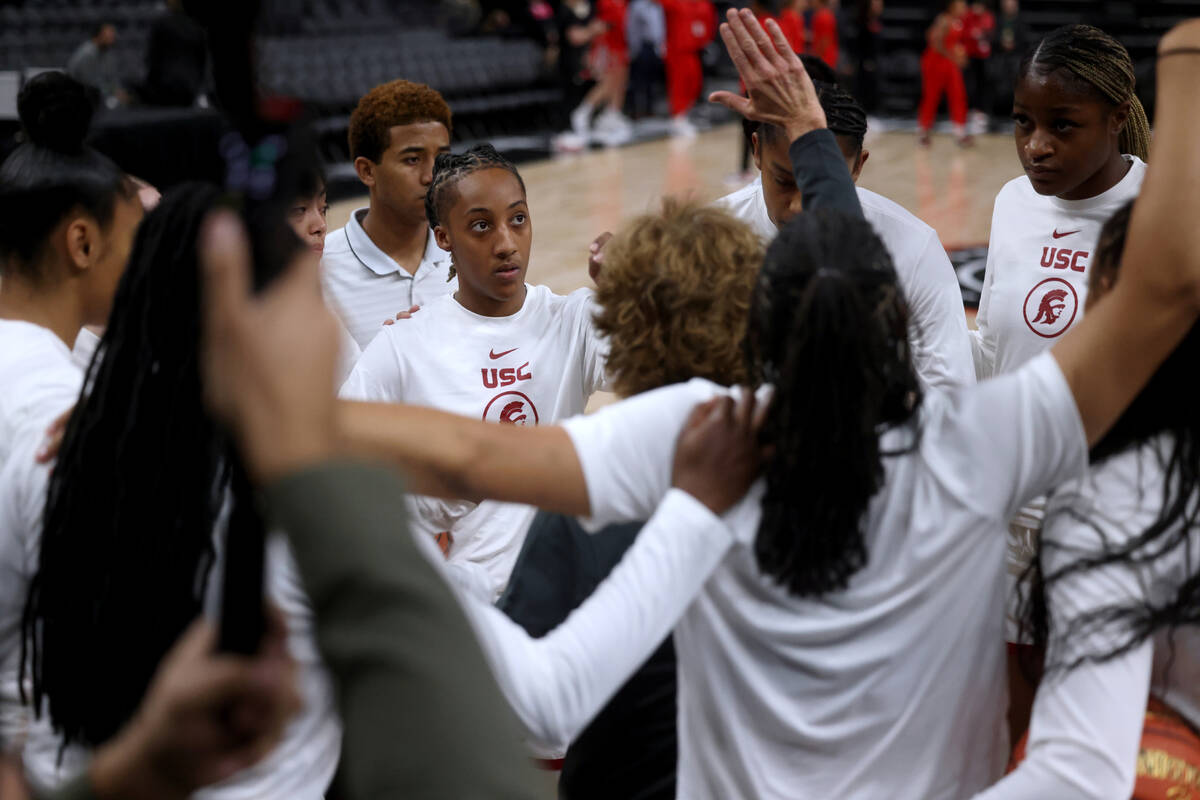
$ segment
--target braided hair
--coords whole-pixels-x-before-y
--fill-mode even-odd
[[[910,424],[922,395],[911,361],[907,329],[909,312],[888,251],[868,222],[820,209],[793,217],[769,246],[751,302],[746,341],[748,372],[753,381],[773,383],[776,391],[764,427],[764,438],[775,446],[775,453],[765,469],[766,489],[754,548],[758,567],[797,596],[816,597],[842,588],[869,559],[863,533],[863,514],[884,480],[883,457],[898,454],[881,449],[880,436],[889,428]]]
[[[517,180],[524,195],[525,185],[515,165],[500,153],[490,143],[473,146],[461,154],[441,153],[435,159],[432,181],[425,198],[426,215],[430,227],[437,227],[444,212],[457,200],[456,184],[463,178],[473,173],[488,169],[501,169],[510,172]],[[452,262],[449,280],[453,278],[457,272]]]
[[[1018,71],[1018,77],[1034,74],[1044,76],[1063,69],[1087,90],[1095,92],[1114,106],[1129,102],[1129,115],[1120,134],[1119,144],[1121,152],[1136,156],[1144,161],[1148,159],[1151,137],[1150,126],[1144,109],[1135,92],[1136,80],[1132,61],[1126,48],[1112,36],[1093,26],[1080,24],[1060,27],[1049,34],[1023,58]]]
[[[834,71],[820,59],[805,54],[800,56],[817,92],[818,99],[826,117],[827,128],[836,136],[847,143],[849,152],[856,154],[861,150],[868,128],[867,115],[860,103],[837,83]],[[743,119],[743,128],[747,138],[757,130],[764,141],[774,141],[784,134],[779,127],[771,124],[763,124]]]
[[[197,240],[202,221],[218,200],[219,190],[206,184],[187,184],[170,191],[140,225],[127,270],[119,283],[107,328],[87,371],[84,393],[70,417],[48,489],[37,571],[30,584],[22,624],[21,680],[31,672],[34,707],[39,713],[47,699],[51,721],[64,740],[94,747],[112,737],[134,713],[162,657],[201,610],[214,553],[214,529],[227,498],[233,459],[217,425],[204,410],[198,348],[201,329]],[[229,526],[231,535],[260,524],[248,489],[235,484]]]
[[[1116,547],[1092,521],[1073,511],[1067,511],[1081,523],[1092,527],[1103,546],[1098,552],[1074,559],[1046,574],[1041,567],[1043,551],[1056,545],[1041,538],[1037,556],[1023,575],[1019,619],[1035,644],[1045,646],[1052,636],[1065,632],[1070,639],[1065,648],[1047,653],[1046,672],[1068,670],[1086,662],[1102,662],[1119,656],[1136,647],[1160,629],[1200,624],[1200,573],[1193,572],[1172,596],[1161,602],[1103,605],[1054,622],[1064,630],[1052,630],[1046,591],[1068,577],[1122,563],[1135,568],[1179,552],[1189,555],[1188,562],[1194,564],[1193,550],[1200,525],[1200,415],[1196,414],[1193,392],[1195,366],[1200,360],[1200,324],[1194,326],[1104,437],[1090,451],[1090,461],[1094,464],[1153,442],[1152,453],[1162,471],[1161,504],[1156,518],[1145,530]],[[1091,269],[1117,276],[1133,205],[1132,200],[1112,216],[1103,227]],[[1093,633],[1115,631],[1118,637],[1104,636],[1108,650],[1095,650]],[[1056,609],[1060,618],[1067,609]]]

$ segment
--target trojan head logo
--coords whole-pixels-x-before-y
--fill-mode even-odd
[[[1079,305],[1077,294],[1073,286],[1066,281],[1058,278],[1050,278],[1040,282],[1028,293],[1024,306],[1024,318],[1031,331],[1044,338],[1055,338],[1067,330],[1073,322],[1077,314]]]
[[[524,394],[513,390],[496,395],[487,405],[483,414],[482,419],[486,421],[517,425],[537,425],[539,421],[538,412],[532,401]]]

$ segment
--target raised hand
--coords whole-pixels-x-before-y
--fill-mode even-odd
[[[792,50],[775,20],[768,20],[764,29],[749,9],[729,9],[726,22],[721,25],[720,34],[747,90],[747,97],[724,91],[713,92],[709,99],[730,108],[750,120],[775,125],[783,129],[791,142],[814,129],[826,128],[826,120],[814,87],[800,59]]]

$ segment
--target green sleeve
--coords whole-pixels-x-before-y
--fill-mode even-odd
[[[475,798],[531,798],[534,772],[521,746],[519,729],[498,688],[460,606],[443,579],[420,552],[407,529],[401,480],[388,469],[353,463],[330,463],[294,474],[266,488],[264,494],[269,514],[291,538],[294,554],[315,611],[318,646],[336,684],[345,730],[342,770],[352,797]]]

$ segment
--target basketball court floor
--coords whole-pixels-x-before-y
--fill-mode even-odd
[[[600,232],[615,230],[623,220],[656,207],[664,195],[685,196],[707,203],[742,186],[729,178],[740,168],[741,127],[726,123],[691,140],[667,139],[558,157],[519,165],[527,187],[534,234],[528,281],[565,293],[591,284],[587,271],[587,246]],[[980,135],[973,148],[959,148],[951,136],[936,136],[930,149],[918,148],[914,133],[896,131],[869,134],[864,146],[871,152],[858,183],[899,203],[934,228],[953,259],[968,302],[981,283],[994,197],[1006,182],[1022,174],[1011,135]],[[353,209],[367,205],[366,195],[333,204],[327,217],[330,230],[343,226]],[[608,399],[600,396],[591,405],[601,404]]]

